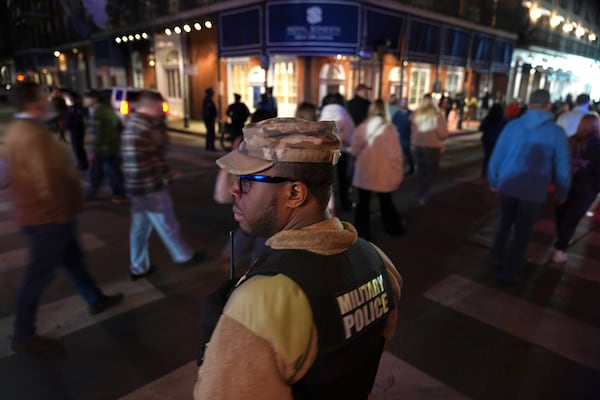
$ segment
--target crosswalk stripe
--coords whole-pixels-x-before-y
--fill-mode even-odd
[[[372,393],[377,400],[391,400],[401,398],[438,398],[448,400],[467,400],[468,398],[441,382],[419,370],[386,350],[382,356]],[[196,361],[192,361],[169,373],[123,396],[118,400],[144,400],[148,399],[167,400],[178,398],[189,398],[192,394],[197,375]]]
[[[27,261],[27,248],[20,248],[5,252],[0,254],[0,273],[25,267],[24,266]],[[83,233],[80,237],[80,242],[84,250],[93,250],[105,246],[105,243],[92,233]]]
[[[41,306],[38,313],[37,324],[39,334],[55,337],[61,337],[117,315],[122,314],[164,297],[163,293],[158,290],[146,279],[141,279],[134,282],[129,280],[115,282],[111,284],[102,286],[102,290],[108,294],[119,292],[125,295],[123,303],[113,308],[94,316],[90,315],[87,305],[80,296],[72,296]],[[0,319],[0,359],[12,354],[10,347],[10,340],[5,339],[12,335],[14,320],[14,315]]]
[[[534,344],[547,349],[566,358],[600,371],[600,343],[597,339],[600,335],[600,329],[581,321],[576,320],[552,310],[544,308],[488,287],[479,284],[468,279],[457,275],[452,275],[432,287],[424,294],[426,298]]]
[[[538,265],[546,265],[550,268],[563,271],[568,274],[587,281],[598,283],[600,283],[600,262],[585,256],[567,251],[569,259],[564,265],[560,265],[548,263],[551,257],[553,251],[552,247],[540,245],[534,243],[529,245],[528,257]]]

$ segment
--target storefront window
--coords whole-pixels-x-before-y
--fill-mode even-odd
[[[250,107],[253,105],[253,100],[252,93],[250,89],[249,78],[249,67],[247,59],[236,59],[230,61],[228,67],[228,86],[229,90],[227,103],[233,103],[234,99],[234,93],[240,94],[242,98],[241,101]]]
[[[429,86],[430,72],[428,68],[416,67],[412,67],[410,75],[409,102],[409,107],[413,108],[417,107],[421,100],[424,94],[428,92]]]
[[[319,93],[319,102],[328,94],[332,94],[339,93],[345,96],[345,85],[344,85],[346,77],[342,66],[334,63],[327,63],[322,66],[319,77],[320,78]]]
[[[167,96],[171,98],[181,98],[181,91],[180,74],[178,68],[169,68],[165,69],[167,81]]]
[[[297,84],[296,61],[295,59],[290,59],[286,60],[281,60],[274,62],[273,67],[274,75],[273,94],[276,98],[278,105],[279,116],[288,117],[293,116],[298,102],[297,93]]]
[[[462,91],[462,71],[454,70],[448,70],[446,77],[445,87],[445,91],[451,94],[455,94]]]

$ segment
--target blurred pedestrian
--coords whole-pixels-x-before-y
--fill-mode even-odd
[[[408,98],[402,98],[399,103],[399,109],[392,117],[392,123],[395,125],[399,135],[400,142],[402,147],[403,159],[408,165],[407,175],[411,175],[414,174],[415,168],[414,160],[411,149],[411,116],[412,112],[408,107]]]
[[[301,119],[309,121],[317,121],[317,106],[314,104],[306,101],[301,103],[297,106],[296,113],[295,117]]]
[[[354,97],[348,102],[347,107],[348,111],[352,118],[355,126],[357,126],[365,120],[368,116],[369,107],[371,103],[369,100],[369,91],[372,89],[366,85],[362,83],[355,88]]]
[[[507,120],[509,120],[520,117],[521,115],[521,106],[518,99],[514,99],[510,101],[510,102],[507,106],[505,112],[505,116]]]
[[[401,235],[404,231],[404,223],[392,201],[392,193],[398,189],[403,178],[402,152],[398,133],[394,125],[388,122],[385,117],[386,113],[385,106],[382,100],[378,99],[371,104],[369,111],[368,118],[356,128],[352,137],[352,152],[356,159],[352,185],[358,189],[358,202],[355,213],[355,225],[360,237],[371,240],[370,219],[370,200],[372,193],[377,193],[380,203],[381,217],[386,233],[393,236]]]
[[[484,90],[483,94],[481,98],[481,109],[480,107],[481,114],[481,118],[486,118],[484,117],[488,114],[490,107],[491,109],[491,105],[490,103],[492,99],[492,97],[489,92],[488,88],[484,88]]]
[[[217,115],[217,111],[216,106],[213,100],[214,92],[213,88],[208,87],[205,91],[205,95],[202,106],[202,116],[206,129],[206,133],[205,150],[210,151],[216,151],[215,144],[215,122]]]
[[[277,114],[277,110],[272,102],[273,98],[268,95],[268,93],[262,93],[259,101],[256,108],[255,114],[257,111],[262,118],[267,119],[275,117]]]
[[[244,232],[269,238],[265,252],[220,304],[215,303],[213,309],[204,309],[202,313],[220,315],[211,336],[209,326],[206,333],[210,337],[194,390],[194,399],[229,399],[244,400],[267,399],[290,400],[294,398],[321,399],[366,399],[370,394],[384,346],[394,335],[402,279],[388,257],[372,244],[358,238],[353,227],[335,218],[328,218],[326,212],[339,144],[333,122],[315,122],[287,118],[269,120],[244,128],[244,141],[240,147],[216,161],[219,166],[239,178],[230,188],[233,198],[234,217]]]
[[[82,209],[82,194],[78,175],[64,147],[58,144],[51,132],[41,123],[50,105],[38,84],[31,82],[24,82],[16,85],[11,94],[17,112],[5,132],[5,151],[9,174],[11,195],[16,219],[22,230],[28,243],[29,259],[19,288],[12,346],[15,351],[42,352],[57,349],[60,343],[55,339],[39,335],[36,328],[36,316],[42,294],[52,281],[58,268],[64,267],[72,283],[87,303],[91,314],[96,314],[123,301],[123,294],[108,296],[104,294],[86,268],[83,252],[77,236],[75,217]]]
[[[395,93],[394,95],[393,93],[389,95],[387,106],[387,111],[386,116],[387,120],[391,120],[393,116],[400,108],[400,103],[398,98]]]
[[[66,95],[69,97],[71,105],[67,109],[65,117],[65,128],[69,133],[71,146],[80,171],[86,171],[88,168],[88,157],[85,148],[85,121],[86,111],[82,104],[80,96],[76,92],[72,92]]]
[[[418,183],[417,188],[417,197],[420,205],[425,205],[428,193],[438,172],[441,154],[444,147],[443,141],[447,138],[448,134],[447,125],[444,117],[435,104],[430,94],[425,94],[418,108],[411,114],[411,138],[415,151]]]
[[[557,238],[554,245],[555,249],[552,256],[552,262],[560,264],[569,260],[566,251],[570,241],[579,223],[595,200],[600,189],[600,119],[596,113],[583,115],[575,134],[569,138],[569,144],[571,159],[571,169],[572,179],[570,189],[565,203],[558,206],[556,212],[556,222]]]
[[[234,92],[234,103],[230,104],[226,112],[229,117],[231,122],[231,126],[232,142],[236,140],[237,138],[242,137],[242,130],[250,114],[249,110],[245,103],[241,102],[241,95]]]
[[[483,163],[482,167],[481,178],[487,178],[487,166],[497,140],[507,122],[504,116],[504,112],[501,104],[495,102],[489,110],[488,114],[485,116],[480,124],[479,130],[482,132],[481,139],[480,139],[483,147],[484,153]]]
[[[54,88],[53,93],[51,98],[51,102],[54,115],[54,122],[55,128],[61,140],[66,143],[65,130],[65,117],[67,110],[67,106],[66,101],[63,96],[62,91],[58,88]]]
[[[555,198],[558,203],[564,202],[568,193],[570,182],[570,168],[567,138],[563,130],[553,122],[553,115],[551,111],[550,93],[546,90],[537,90],[531,94],[528,111],[519,118],[509,122],[498,139],[488,166],[488,177],[490,189],[500,193],[501,212],[492,247],[488,259],[492,264],[503,267],[499,278],[502,283],[510,284],[523,280],[526,276],[519,270],[523,262],[532,229],[546,199],[550,182],[554,182],[556,188]],[[507,246],[511,231],[514,230],[510,244]]]
[[[120,150],[121,142],[122,122],[107,102],[100,92],[93,90],[86,93],[84,97],[84,103],[88,109],[89,117],[87,128],[91,146],[88,153],[89,169],[89,184],[86,195],[86,200],[94,200],[96,197],[105,175],[107,177],[113,193],[112,202],[116,204],[123,204],[129,201],[125,194],[121,164]]]
[[[272,87],[267,87],[266,92],[267,97],[268,101],[271,105],[272,113],[272,117],[277,117],[278,115],[278,103],[276,98],[273,93],[273,87],[271,86]]]
[[[166,159],[169,141],[162,109],[163,97],[157,92],[141,90],[136,109],[129,117],[124,128],[122,151],[125,185],[131,198],[130,261],[130,279],[136,280],[154,272],[155,266],[150,264],[148,240],[153,230],[157,232],[174,262],[182,266],[196,265],[204,258],[203,251],[194,251],[181,235],[168,185],[178,174],[171,169]]]
[[[350,199],[350,190],[354,165],[351,146],[354,128],[354,124],[352,118],[344,107],[345,99],[340,93],[326,95],[322,102],[323,105],[319,119],[322,121],[333,121],[336,123],[338,135],[341,141],[340,148],[340,158],[337,163],[336,172],[338,184],[339,201],[341,209],[349,212],[352,208],[352,202]]]
[[[589,112],[589,107],[590,99],[589,95],[585,94],[579,94],[576,99],[575,106],[569,112],[563,113],[560,115],[557,121],[557,124],[564,129],[564,130],[569,137],[575,134],[581,118]]]

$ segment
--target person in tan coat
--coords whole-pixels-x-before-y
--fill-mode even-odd
[[[42,352],[56,349],[59,344],[57,340],[37,334],[35,321],[41,295],[51,282],[57,268],[63,265],[74,285],[88,304],[90,313],[96,314],[122,301],[122,294],[107,296],[98,287],[86,268],[82,250],[76,234],[75,215],[82,210],[82,194],[78,175],[70,160],[67,148],[59,143],[42,123],[49,104],[38,84],[31,82],[25,82],[16,86],[11,95],[17,112],[5,130],[5,158],[7,163],[9,188],[16,220],[24,233],[28,244],[29,258],[19,289],[12,347],[16,351]]]
[[[418,180],[417,195],[418,201],[420,205],[424,205],[427,199],[427,195],[431,187],[439,169],[440,158],[444,145],[443,141],[448,137],[448,133],[446,121],[444,115],[436,106],[430,94],[426,94],[418,108],[412,113],[411,120],[412,144],[415,150],[415,155],[417,167],[417,176]]]
[[[370,200],[372,193],[377,193],[380,202],[381,218],[386,232],[392,236],[398,236],[404,232],[403,221],[392,201],[392,193],[398,189],[403,179],[403,167],[402,150],[396,126],[386,120],[386,114],[385,105],[382,100],[376,100],[370,105],[368,119],[357,127],[352,138],[351,148],[353,154],[356,159],[352,184],[358,191],[358,202],[355,213],[355,223],[359,236],[371,240],[370,221]]]
[[[289,118],[275,118],[244,127],[244,142],[235,150],[216,161],[221,168],[239,177],[229,189],[234,198],[233,213],[242,230],[251,235],[268,237],[265,252],[236,284],[228,298],[207,346],[194,391],[195,400],[280,400],[325,398],[334,399],[367,399],[372,388],[380,357],[386,344],[394,335],[402,279],[389,258],[374,245],[358,237],[352,225],[328,216],[326,210],[334,174],[334,166],[339,156],[339,143],[334,121],[313,122]]]

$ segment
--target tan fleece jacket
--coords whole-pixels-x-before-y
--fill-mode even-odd
[[[411,139],[412,145],[418,147],[441,148],[444,146],[443,142],[448,136],[447,123],[442,113],[438,112],[437,114],[418,122],[417,121],[416,113],[413,113],[411,117]]]
[[[4,151],[7,164],[10,184],[9,189],[13,201],[16,220],[19,225],[37,225],[51,223],[66,223],[72,221],[75,214],[81,210],[83,203],[81,188],[78,175],[73,164],[70,159],[67,148],[59,143],[50,131],[42,125],[32,120],[15,120],[8,124],[5,133],[5,146]]]
[[[288,277],[280,274],[273,276],[253,276],[233,292],[217,325],[206,351],[204,363],[199,369],[197,382],[194,391],[194,400],[258,400],[292,400],[291,384],[298,381],[307,373],[316,357],[318,340],[308,299],[298,285]],[[324,255],[338,254],[344,251],[357,240],[357,232],[351,225],[334,218],[297,230],[288,230],[277,233],[267,241],[267,245],[275,249],[301,249]],[[402,284],[402,279],[393,264],[381,250],[374,246],[383,260],[392,284],[394,301],[399,300]],[[390,314],[384,334],[387,342],[394,336],[397,317],[397,307]]]

